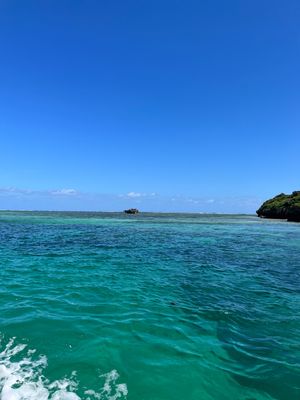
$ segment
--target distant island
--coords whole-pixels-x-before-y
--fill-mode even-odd
[[[271,218],[280,219],[286,219],[289,221],[300,222],[300,191],[295,191],[289,195],[282,193],[269,200],[265,201],[261,206],[256,212],[259,217]]]
[[[139,213],[139,210],[135,208],[130,208],[132,209],[128,209],[124,210],[124,213],[129,214],[135,214]]]

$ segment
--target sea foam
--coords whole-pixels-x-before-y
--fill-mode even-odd
[[[51,382],[44,376],[43,372],[47,364],[47,357],[42,355],[37,356],[35,350],[28,350],[26,344],[16,344],[15,337],[2,347],[2,343],[0,341],[0,399],[3,400],[109,400],[126,399],[128,392],[126,384],[121,384],[117,383],[119,376],[118,372],[114,370],[100,376],[104,380],[104,384],[99,391],[91,390],[85,390],[83,397],[79,397],[77,393],[79,389],[75,370],[69,378],[65,378]]]

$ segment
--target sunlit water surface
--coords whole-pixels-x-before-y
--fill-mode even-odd
[[[148,214],[133,215],[94,213],[50,213],[0,212],[0,400],[76,400],[80,399],[177,400],[300,400],[300,224],[263,220],[251,216]]]

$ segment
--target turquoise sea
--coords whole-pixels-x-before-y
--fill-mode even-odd
[[[154,214],[126,215],[119,213],[0,212],[0,400],[96,400],[121,399],[138,400],[300,400],[300,224],[258,219],[254,216],[183,214]]]

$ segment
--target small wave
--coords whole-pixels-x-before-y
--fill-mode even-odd
[[[3,346],[0,340],[0,399],[3,400],[109,400],[126,399],[128,392],[126,383],[117,383],[119,376],[118,372],[114,370],[100,376],[104,381],[102,388],[97,391],[91,389],[84,391],[83,397],[77,394],[79,389],[75,371],[72,372],[70,377],[57,380],[52,382],[45,377],[43,372],[47,364],[47,360],[46,356],[40,355],[36,355],[36,351],[28,349],[25,344],[16,344],[13,337],[7,344]]]

